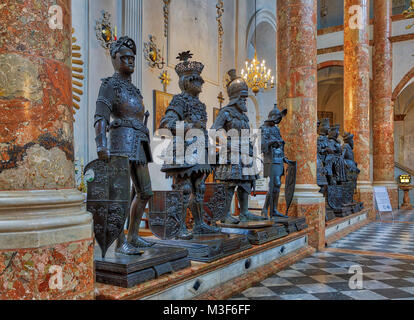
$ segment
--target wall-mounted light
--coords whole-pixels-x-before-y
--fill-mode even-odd
[[[410,185],[412,180],[412,179],[411,175],[400,175],[399,178],[399,183],[402,185]]]

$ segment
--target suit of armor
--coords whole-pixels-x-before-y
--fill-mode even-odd
[[[341,184],[342,182],[346,182],[346,178],[345,163],[342,154],[342,148],[341,144],[337,139],[339,135],[339,126],[335,126],[331,128],[329,133],[328,148],[328,153],[325,159],[326,166],[329,170],[328,171],[328,180],[330,185]]]
[[[342,148],[343,156],[346,166],[346,177],[348,182],[353,183],[354,189],[356,189],[358,176],[360,172],[354,158],[354,150],[353,152],[354,144],[353,140],[354,136],[353,135],[349,133],[345,133],[343,138],[344,140],[344,144]]]
[[[270,113],[268,119],[261,128],[261,132],[262,136],[261,141],[261,149],[264,156],[264,177],[269,178],[269,190],[266,196],[265,204],[261,215],[267,217],[269,205],[271,209],[270,212],[271,217],[286,217],[277,210],[281,184],[281,178],[284,174],[284,163],[289,161],[285,157],[284,149],[285,143],[282,139],[278,125],[287,113],[287,109],[280,112],[277,108],[277,104],[275,107]]]
[[[130,165],[130,172],[136,195],[133,200],[131,207],[128,240],[123,232],[119,235],[116,252],[126,254],[140,254],[139,248],[152,246],[152,245],[138,236],[139,228],[144,210],[148,201],[153,195],[148,167],[148,163],[152,161],[149,132],[144,121],[146,114],[141,93],[131,82],[130,75],[134,72],[136,48],[133,40],[127,37],[122,37],[111,46],[112,61],[116,72],[112,77],[103,79],[96,105],[95,122],[97,152],[99,157],[104,159],[111,155],[128,157]],[[109,141],[107,141],[107,132],[109,132]]]
[[[230,102],[227,106],[220,110],[216,120],[211,128],[218,131],[222,129],[228,134],[227,157],[227,164],[219,164],[215,166],[215,178],[226,185],[227,193],[226,207],[227,215],[225,223],[236,224],[241,221],[236,217],[231,215],[230,210],[231,203],[236,189],[240,205],[240,219],[243,221],[262,220],[262,218],[248,212],[248,198],[256,181],[259,177],[256,173],[254,160],[252,162],[253,152],[253,146],[249,140],[248,152],[242,146],[242,130],[250,130],[249,120],[247,116],[246,98],[248,97],[248,87],[244,80],[236,75],[236,70],[232,69],[227,73],[231,79],[227,86],[227,90]],[[232,132],[238,133],[238,145],[231,141],[232,133],[231,136],[229,130],[236,130]],[[238,160],[235,164],[232,156],[235,152],[238,156]]]
[[[173,164],[163,164],[162,170],[167,176],[173,178],[173,190],[182,191],[183,195],[183,211],[180,215],[180,231],[177,238],[185,240],[191,239],[194,235],[219,233],[219,229],[207,225],[203,220],[203,205],[205,189],[205,180],[212,170],[211,166],[208,163],[208,136],[206,128],[207,120],[206,105],[200,101],[198,97],[201,92],[201,88],[204,81],[200,75],[204,67],[201,63],[193,61],[187,61],[193,56],[188,51],[180,54],[178,58],[183,61],[176,66],[176,71],[180,78],[179,83],[182,93],[174,96],[160,124],[160,129],[168,129],[173,135],[173,141],[177,142],[181,139],[178,135],[177,126],[179,122],[184,122],[184,134],[187,134],[190,129],[199,129],[203,134],[202,141],[191,139],[183,141],[181,154],[186,155],[186,152],[191,145],[200,143],[205,149],[205,158],[203,159],[196,157],[196,161],[189,161],[186,156],[182,162],[177,161],[177,152],[180,144],[172,143],[169,147],[173,154]],[[194,218],[195,224],[191,234],[187,229],[186,222],[187,208],[190,208]]]
[[[325,162],[329,140],[327,136],[329,129],[329,119],[323,119],[322,122],[318,122],[318,129],[317,152],[317,184],[322,188],[321,192],[324,193],[324,187],[328,185],[328,181],[326,176],[329,170],[325,166]]]

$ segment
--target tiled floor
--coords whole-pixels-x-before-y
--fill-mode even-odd
[[[414,225],[398,222],[393,224],[375,222],[351,234],[332,245],[329,251],[317,253],[297,263],[238,295],[230,300],[414,300]],[[342,253],[341,249],[369,252],[369,255],[356,253]],[[390,253],[407,255],[406,259],[390,258]],[[356,274],[361,271],[362,281],[358,282]],[[404,214],[408,220],[413,218],[414,212],[408,215]],[[399,213],[397,219],[404,219],[403,215]]]

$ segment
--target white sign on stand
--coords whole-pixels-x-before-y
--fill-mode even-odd
[[[386,187],[374,187],[374,191],[376,204],[377,209],[381,215],[382,212],[393,212],[392,206],[390,200],[388,192]],[[382,221],[382,216],[381,219]]]

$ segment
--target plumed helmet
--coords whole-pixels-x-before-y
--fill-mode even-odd
[[[282,110],[284,111],[279,111],[277,104],[275,104],[273,110],[269,113],[268,118],[266,121],[267,122],[272,122],[279,121],[284,117],[287,115],[288,110],[286,109]]]
[[[135,56],[136,54],[136,45],[134,41],[134,40],[127,36],[123,36],[116,41],[112,42],[110,46],[110,54],[113,59],[115,59],[116,55],[121,49],[123,47],[125,47],[131,49],[133,52]]]
[[[227,85],[227,91],[229,98],[230,102],[229,105],[235,104],[242,96],[247,97],[248,97],[248,87],[246,83],[241,77],[237,76],[236,70],[235,69],[231,69],[227,74],[229,78],[229,81]]]

